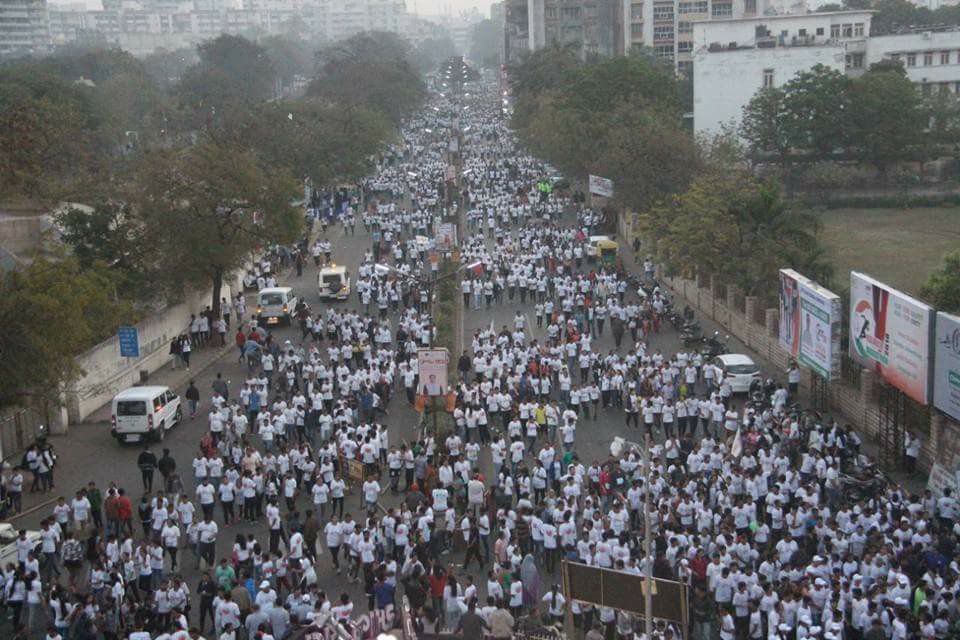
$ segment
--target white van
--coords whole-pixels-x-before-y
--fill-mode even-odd
[[[294,290],[290,287],[263,288],[258,294],[256,311],[259,323],[266,325],[290,324],[299,300]]]
[[[130,388],[119,393],[112,401],[111,420],[112,424],[111,433],[119,442],[138,442],[148,440],[162,441],[166,431],[182,420],[181,398],[167,386],[140,386]]]

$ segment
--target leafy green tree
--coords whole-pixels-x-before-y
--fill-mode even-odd
[[[748,142],[750,156],[756,161],[770,156],[784,166],[789,162],[790,142],[784,122],[786,117],[785,94],[780,88],[769,87],[759,90],[744,108],[740,126],[740,135]]]
[[[69,247],[80,268],[92,268],[99,264],[105,265],[117,273],[117,289],[126,296],[135,299],[144,299],[143,291],[139,286],[147,276],[146,246],[149,241],[143,234],[143,225],[131,214],[130,205],[114,200],[107,200],[89,208],[68,207],[55,213],[54,221],[60,232],[60,240]]]
[[[59,394],[81,374],[75,358],[85,350],[113,334],[117,327],[138,320],[134,310],[116,294],[117,272],[99,263],[84,268],[71,256],[59,255],[51,259],[39,257],[22,269],[0,275],[0,322],[4,328],[0,336],[0,407],[21,406],[57,400]]]
[[[292,35],[271,35],[261,40],[260,44],[266,52],[274,71],[284,85],[290,85],[297,76],[308,77],[312,75],[315,64],[315,47],[305,39]]]
[[[686,191],[655,206],[638,217],[641,233],[653,240],[658,256],[669,266],[689,276],[698,272],[715,274],[727,282],[736,284],[748,294],[773,299],[777,270],[785,266],[797,268],[823,282],[829,281],[830,269],[818,238],[819,224],[812,215],[792,209],[783,199],[777,185],[758,182],[748,173],[734,169],[715,167],[696,176]]]
[[[875,165],[883,177],[891,164],[915,157],[923,141],[926,124],[920,98],[913,84],[901,69],[884,71],[871,70],[853,82],[850,94],[852,107],[849,120],[852,127],[850,141],[862,160]]]
[[[383,32],[364,32],[320,50],[318,54],[318,74],[308,86],[307,95],[327,101],[372,109],[381,113],[396,125],[422,105],[426,98],[426,87],[411,60],[410,46],[396,34]]]
[[[943,266],[929,276],[920,289],[920,295],[939,310],[955,314],[960,313],[960,250],[949,253],[945,256]]]
[[[346,107],[313,99],[265,103],[253,109],[250,116],[232,131],[235,145],[254,149],[259,158],[270,166],[284,169],[292,176],[309,176],[315,184],[329,184],[343,180],[355,180],[369,173],[371,158],[391,135],[394,128],[383,114],[361,107]]]
[[[845,147],[849,138],[851,109],[850,96],[851,79],[840,72],[818,64],[809,70],[800,72],[783,86],[784,98],[784,124],[790,148],[808,150],[821,157],[827,157],[837,150]]]
[[[255,250],[275,244],[288,244],[297,239],[302,231],[303,217],[290,203],[300,194],[299,184],[284,172],[266,168],[253,153],[234,144],[219,142],[205,136],[194,146],[184,149],[154,151],[144,158],[138,177],[139,192],[133,204],[138,218],[142,221],[144,235],[152,240],[150,258],[170,292],[180,292],[185,284],[212,284],[212,298],[217,312],[225,278],[240,267]]]

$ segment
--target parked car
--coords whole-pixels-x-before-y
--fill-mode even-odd
[[[166,431],[182,421],[181,398],[167,386],[137,386],[125,390],[116,395],[112,401],[111,420],[111,434],[120,442],[139,442],[148,440],[163,441]]]
[[[729,382],[733,393],[747,393],[754,379],[760,379],[761,375],[760,368],[749,356],[742,354],[724,354],[716,357],[712,363],[723,372],[724,376]]]

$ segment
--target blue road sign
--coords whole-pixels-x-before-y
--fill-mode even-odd
[[[120,352],[122,357],[139,358],[140,352],[138,330],[136,326],[123,326],[118,328],[117,333],[120,345]]]

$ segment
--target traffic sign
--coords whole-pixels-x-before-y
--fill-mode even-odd
[[[140,356],[139,336],[137,327],[133,326],[123,326],[118,328],[117,333],[120,345],[120,353],[122,357],[139,358]]]

